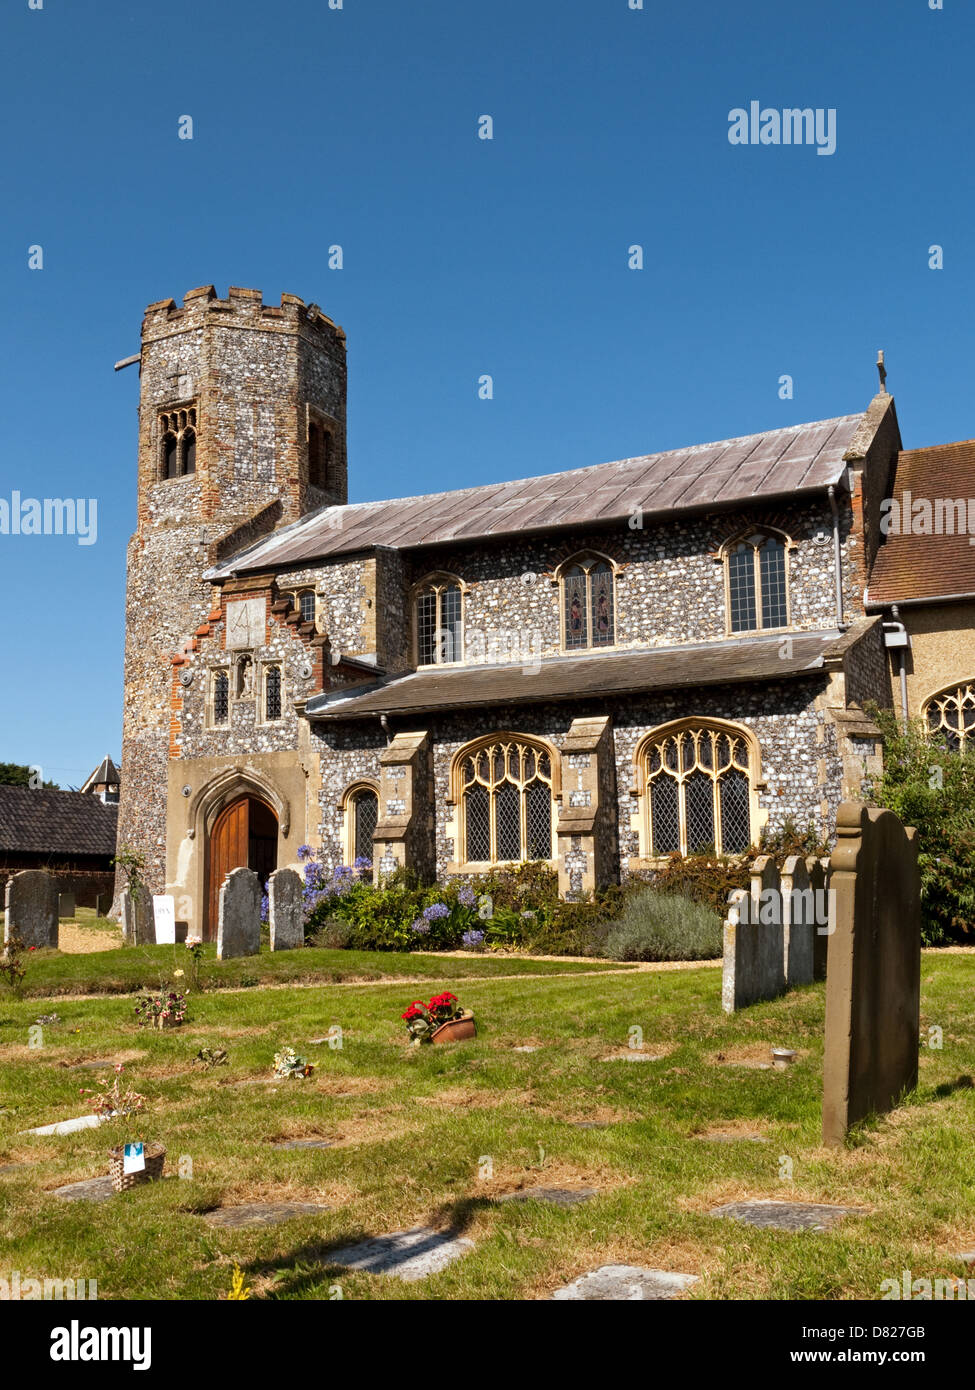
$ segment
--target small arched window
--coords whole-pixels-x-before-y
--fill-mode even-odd
[[[323,471],[322,430],[317,423],[313,422],[309,425],[308,436],[308,474],[309,484],[316,487],[323,487]]]
[[[346,855],[349,863],[364,867],[373,860],[373,837],[378,821],[379,804],[377,791],[372,785],[354,787],[347,795],[345,801],[346,841]]]
[[[724,553],[729,630],[738,632],[781,628],[789,625],[787,546],[782,537],[764,532],[755,532],[726,547]]]
[[[300,592],[297,596],[297,603],[301,616],[303,622],[315,622],[316,616],[316,598],[314,590],[306,590]]]
[[[928,699],[923,706],[922,714],[929,732],[936,740],[944,741],[953,751],[966,752],[975,750],[975,682],[969,682],[948,689]]]
[[[729,855],[745,852],[752,843],[752,762],[749,738],[733,726],[689,723],[675,728],[669,725],[648,736],[638,748],[637,761],[639,788],[645,799],[645,834],[649,857],[660,857],[676,852],[683,855],[710,852]]]
[[[162,476],[166,479],[171,479],[179,476],[179,456],[178,441],[176,435],[167,433],[163,438],[162,445]]]
[[[457,580],[443,575],[426,581],[415,590],[414,607],[417,666],[463,661],[463,610],[462,589]]]
[[[550,860],[554,858],[553,774],[552,755],[546,746],[517,736],[500,736],[495,740],[479,742],[471,751],[459,753],[455,773],[462,813],[462,840],[464,861],[473,864]]]
[[[181,471],[183,475],[195,473],[196,469],[196,433],[190,426],[184,432],[181,443]]]
[[[615,644],[615,591],[613,567],[603,556],[579,556],[568,563],[559,571],[563,629],[563,648],[568,651],[589,648],[611,646]]]

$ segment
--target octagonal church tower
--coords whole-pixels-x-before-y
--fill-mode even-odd
[[[210,285],[190,291],[179,308],[171,298],[148,305],[142,325],[136,530],[128,545],[122,770],[118,846],[143,856],[145,880],[154,892],[163,892],[165,882],[167,767],[180,726],[173,718],[173,655],[194,648],[197,629],[205,622],[213,598],[202,574],[217,561],[317,508],[347,502],[345,333],[316,307],[285,293],[279,306],[264,305],[261,291],[231,287],[223,300]]]

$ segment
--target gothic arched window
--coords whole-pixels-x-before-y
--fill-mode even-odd
[[[789,625],[789,609],[787,543],[779,535],[758,531],[725,546],[723,552],[726,574],[727,609],[729,630],[735,632],[782,628]]]
[[[462,811],[462,827],[458,857],[471,864],[551,860],[556,856],[553,844],[553,754],[545,744],[524,737],[504,734],[482,740],[458,754],[455,763],[455,784]]]
[[[276,665],[270,665],[265,668],[264,686],[265,686],[264,715],[265,721],[274,721],[282,718],[282,687],[281,668]]]
[[[928,699],[922,709],[922,714],[929,732],[934,738],[944,740],[953,751],[972,751],[975,747],[975,681],[952,687]]]
[[[188,406],[181,409],[166,410],[159,416],[160,440],[160,475],[165,481],[196,473],[196,435],[197,415],[196,406]]]
[[[649,858],[677,852],[683,855],[707,852],[735,854],[747,851],[753,840],[752,812],[754,751],[756,745],[749,734],[733,725],[691,721],[663,727],[647,736],[637,748],[637,783],[645,799],[645,843]]]
[[[463,602],[462,589],[458,580],[449,575],[431,576],[414,590],[414,612],[417,666],[463,661]]]
[[[162,445],[162,476],[166,479],[174,478],[179,476],[179,456],[178,443],[176,435],[167,433],[163,438]]]
[[[615,578],[613,565],[600,555],[583,555],[569,561],[558,570],[561,599],[563,638],[563,648],[568,651],[614,645],[616,620],[615,609]]]
[[[225,726],[229,721],[229,700],[230,686],[228,673],[224,671],[219,671],[214,674],[213,679],[211,703],[212,713],[212,723],[216,726]]]
[[[345,853],[348,863],[353,864],[373,860],[373,835],[378,823],[379,800],[376,788],[371,784],[362,784],[348,789],[344,799],[345,821]]]
[[[187,428],[183,435],[181,445],[181,475],[196,473],[196,434],[192,428]]]

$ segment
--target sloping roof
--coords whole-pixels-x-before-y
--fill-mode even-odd
[[[78,792],[0,786],[0,854],[26,853],[68,857],[77,856],[113,856],[116,848],[118,805],[105,805],[98,797]]]
[[[937,525],[936,501],[965,500],[967,519],[968,499],[975,499],[975,439],[903,452],[898,457],[893,493],[901,520],[900,529],[892,528],[875,556],[867,591],[869,606],[906,603],[975,594],[975,546],[970,541],[966,523],[960,531],[950,508],[948,514],[953,534],[910,534],[907,529],[913,504],[925,500],[931,504]]]
[[[753,498],[768,498],[818,490],[838,481],[844,470],[844,455],[867,416],[863,413],[537,477],[414,497],[323,508],[235,555],[207,572],[206,578],[219,578],[249,570],[274,569],[326,556],[383,546],[399,549],[626,519],[638,508],[647,514],[738,504]]]
[[[515,665],[431,666],[350,692],[342,690],[313,697],[305,705],[306,717],[333,721],[376,717],[381,714],[412,713],[599,696],[633,694],[653,690],[799,677],[821,670],[833,647],[846,641],[837,630],[792,636],[787,650],[781,636],[547,659],[535,669]]]
[[[82,786],[81,791],[86,792],[92,787],[98,785],[120,785],[120,775],[110,755],[106,755],[97,768],[91,773]]]

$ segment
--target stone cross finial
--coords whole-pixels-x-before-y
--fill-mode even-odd
[[[882,349],[878,351],[877,366],[880,382],[880,392],[887,395],[886,380],[887,373],[886,370],[884,356],[884,352]]]

